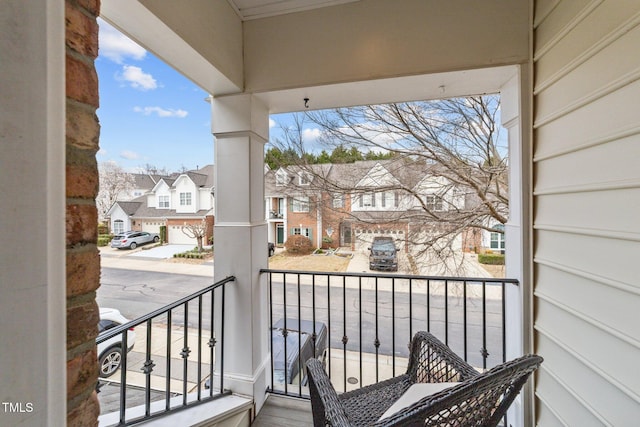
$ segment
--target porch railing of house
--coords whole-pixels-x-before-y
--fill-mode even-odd
[[[144,350],[136,347],[129,353],[123,350],[120,369],[113,376],[116,380],[100,379],[98,386],[99,398],[106,386],[117,387],[118,402],[114,405],[120,415],[112,425],[132,425],[213,400],[232,393],[224,388],[224,330],[225,288],[228,283],[234,281],[234,277],[230,276],[197,292],[139,318],[101,333],[95,341],[99,344],[118,336],[122,343],[121,349],[130,348],[129,331],[134,329],[138,343],[145,342]],[[135,393],[143,393],[142,404],[128,401]]]
[[[518,280],[511,279],[415,276],[395,274],[351,273],[334,273],[265,269],[260,272],[266,274],[270,304],[269,314],[272,339],[271,393],[308,398],[304,364],[309,355],[323,359],[337,392],[351,390],[404,373],[407,367],[410,340],[417,330],[427,330],[437,336],[464,359],[480,370],[485,370],[505,361],[506,345],[506,305],[505,294],[508,286],[518,286]]]

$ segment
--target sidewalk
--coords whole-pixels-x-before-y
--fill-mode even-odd
[[[208,277],[213,277],[213,262],[209,261],[201,264],[194,264],[183,262],[172,262],[172,258],[164,259],[153,259],[141,257],[139,249],[131,251],[120,250],[107,247],[100,247],[101,267],[110,268],[149,271],[178,274],[192,275]]]

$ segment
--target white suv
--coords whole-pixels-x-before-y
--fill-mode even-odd
[[[100,369],[99,375],[103,378],[109,377],[115,373],[121,365],[122,357],[122,336],[119,334],[97,345],[97,350]],[[109,308],[100,308],[100,321],[98,327],[98,334],[126,323],[129,321],[117,309]],[[132,350],[135,342],[135,333],[132,327],[127,333],[127,341],[128,345],[127,352]]]

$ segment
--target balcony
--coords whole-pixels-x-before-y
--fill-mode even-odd
[[[508,311],[506,293],[518,287],[518,281],[509,279],[438,277],[385,274],[333,273],[264,269],[259,272],[265,279],[268,313],[269,363],[267,377],[269,398],[258,414],[253,425],[264,426],[280,425],[283,417],[295,425],[308,425],[310,418],[309,396],[304,362],[313,356],[322,360],[338,392],[353,390],[403,373],[407,365],[408,343],[417,330],[429,330],[481,372],[506,360],[508,340],[507,327]],[[225,322],[225,289],[233,285],[234,277],[229,277],[205,289],[134,321],[102,334],[97,341],[104,341],[119,334],[126,344],[128,328],[136,327],[138,357],[123,356],[122,367],[114,380],[103,380],[99,396],[103,403],[108,398],[111,413],[101,415],[100,425],[131,425],[150,420],[156,424],[176,423],[167,417],[180,416],[189,423],[233,418],[235,425],[249,425],[253,401],[235,393],[226,384],[225,359],[234,356],[225,350],[225,331],[228,338],[234,331]],[[108,388],[111,396],[104,396]]]

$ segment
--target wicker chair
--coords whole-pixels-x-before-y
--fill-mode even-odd
[[[532,372],[542,363],[542,358],[535,355],[525,356],[500,365],[482,374],[478,372],[432,335],[427,332],[419,332],[413,337],[408,368],[405,374],[391,379],[338,395],[331,383],[321,363],[315,359],[310,359],[307,363],[314,427],[371,426],[496,426],[507,410]],[[458,384],[428,396],[384,419],[378,420],[404,393],[414,383],[437,383],[441,382],[458,382]]]

